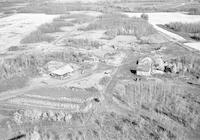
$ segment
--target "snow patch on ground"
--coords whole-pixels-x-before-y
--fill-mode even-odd
[[[37,29],[37,27],[41,25],[42,24],[49,22],[53,22],[51,21],[56,17],[58,16],[54,15],[36,14],[16,14],[8,17],[0,18],[0,49],[1,53],[11,46],[15,46],[20,44],[20,40],[31,32]]]
[[[200,51],[200,42],[195,42],[193,43],[186,43],[184,44],[192,48]]]

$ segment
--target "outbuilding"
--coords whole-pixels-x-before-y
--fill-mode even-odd
[[[152,68],[153,64],[153,60],[149,57],[146,57],[142,59],[138,62],[137,71],[137,75],[144,76],[151,76]]]
[[[50,75],[51,76],[58,79],[62,79],[61,80],[66,78],[69,77],[72,72],[74,72],[74,70],[72,66],[68,64],[58,69],[51,72]]]

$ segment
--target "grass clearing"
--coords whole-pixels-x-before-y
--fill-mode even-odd
[[[47,42],[51,42],[55,39],[54,38],[48,35],[43,34],[40,30],[36,30],[38,31],[35,31],[31,33],[20,41],[22,44],[33,43],[45,42],[43,41]]]
[[[18,76],[11,78],[13,79],[8,79],[0,80],[0,93],[5,91],[17,89],[22,88],[26,86],[28,81],[29,81],[28,77],[16,77]]]

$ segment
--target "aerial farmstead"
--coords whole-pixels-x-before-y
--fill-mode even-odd
[[[200,4],[198,0],[98,0],[0,0],[0,140],[200,140],[200,44]]]

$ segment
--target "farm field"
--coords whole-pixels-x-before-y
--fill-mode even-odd
[[[200,140],[200,53],[199,41],[188,38],[177,32],[164,27],[169,24],[178,22],[191,25],[200,21],[200,15],[190,15],[182,9],[185,5],[195,5],[198,1],[177,0],[163,1],[141,0],[119,0],[115,1],[93,0],[74,0],[47,0],[43,1],[35,0],[4,0],[2,3],[7,9],[0,5],[0,121],[0,139],[5,140]]]

